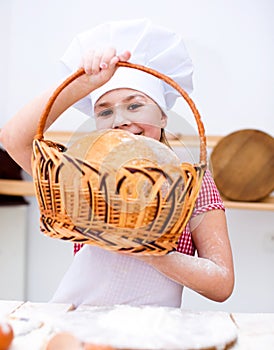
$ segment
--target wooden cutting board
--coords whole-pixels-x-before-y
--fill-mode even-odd
[[[274,138],[268,134],[259,130],[249,129],[244,129],[232,133],[222,138],[213,149],[210,157],[213,176],[216,184],[222,195],[229,199],[237,201],[256,201],[262,199],[270,194],[274,189]]]

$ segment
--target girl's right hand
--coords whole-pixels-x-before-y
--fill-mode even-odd
[[[85,73],[91,78],[89,79],[92,84],[92,88],[95,89],[103,85],[112,77],[116,70],[116,65],[118,61],[128,61],[132,54],[128,51],[126,51],[120,55],[117,55],[115,48],[108,48],[103,50],[91,50],[86,53],[82,59],[81,67],[85,69]]]

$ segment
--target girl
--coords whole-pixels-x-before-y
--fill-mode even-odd
[[[192,216],[179,241],[177,251],[164,256],[143,256],[110,252],[101,248],[87,245],[80,249],[76,246],[77,253],[51,301],[72,303],[76,306],[81,304],[100,305],[128,304],[133,305],[155,305],[180,307],[183,287],[188,287],[208,298],[220,302],[226,300],[232,293],[234,282],[233,259],[229,240],[223,203],[209,172],[207,170]],[[167,117],[165,111],[173,105],[178,95],[159,80],[145,73],[129,69],[115,67],[118,61],[131,61],[149,66],[175,79],[187,90],[191,90],[192,65],[181,39],[175,34],[163,28],[154,26],[147,20],[109,23],[98,27],[76,38],[64,56],[63,61],[70,70],[76,69],[81,55],[85,74],[69,85],[60,95],[54,105],[47,120],[46,129],[71,105],[94,115],[97,129],[117,128],[165,142],[164,129],[167,123]],[[0,140],[6,149],[22,168],[31,174],[32,140],[35,135],[39,117],[54,89],[50,89],[26,106],[13,117],[1,131]],[[98,41],[102,46],[97,48]]]

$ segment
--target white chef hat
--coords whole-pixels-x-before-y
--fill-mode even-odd
[[[154,25],[147,19],[136,19],[138,20],[118,21],[108,22],[82,33],[75,37],[63,56],[61,60],[65,65],[69,72],[72,72],[79,68],[79,64],[83,56],[88,50],[112,47],[116,49],[118,55],[129,49],[131,53],[130,62],[143,65],[154,69],[168,76],[178,83],[181,87],[189,93],[192,91],[192,78],[193,66],[182,39],[179,35],[163,27]],[[77,103],[75,107],[89,116],[92,112],[92,107],[101,96],[108,91],[119,88],[129,88],[141,91],[151,98],[164,110],[169,110],[174,104],[176,100],[180,95],[176,90],[161,80],[147,73],[135,69],[120,67],[108,82]]]

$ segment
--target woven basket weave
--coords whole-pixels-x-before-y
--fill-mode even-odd
[[[184,90],[170,78],[150,68],[126,62],[119,62],[118,65],[143,71],[163,80],[178,91],[188,104],[195,118],[198,129],[200,141],[200,160],[198,164],[182,163],[177,166],[171,165],[149,164],[145,161],[141,164],[133,164],[122,166],[118,171],[112,167],[105,166],[103,170],[101,164],[90,159],[77,157],[64,146],[49,140],[45,140],[43,134],[48,115],[56,99],[63,89],[73,81],[84,74],[84,70],[80,69],[68,78],[58,87],[49,100],[40,120],[33,143],[33,154],[32,165],[36,194],[40,210],[40,225],[42,232],[51,237],[81,243],[91,244],[111,250],[145,254],[163,255],[176,249],[179,238],[192,213],[206,167],[206,140],[203,124],[199,114],[193,102]],[[134,189],[139,182],[148,184],[149,192],[145,196]],[[75,177],[79,180],[75,186]]]

